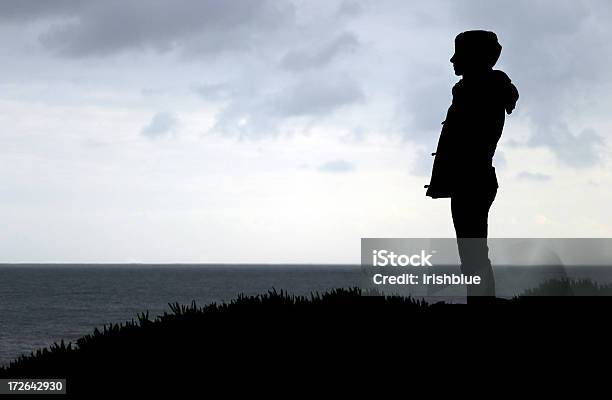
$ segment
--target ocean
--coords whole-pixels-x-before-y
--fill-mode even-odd
[[[265,293],[273,288],[282,289],[295,294],[305,295],[315,291],[321,292],[338,287],[353,287],[359,285],[359,266],[319,265],[280,266],[272,265],[43,265],[20,265],[0,265],[0,364],[5,364],[20,355],[62,340],[71,341],[106,324],[136,319],[137,314],[148,310],[151,317],[169,310],[168,303],[178,302],[187,305],[194,299],[198,305],[231,300],[241,293],[250,295]]]

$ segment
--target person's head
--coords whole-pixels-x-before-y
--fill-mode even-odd
[[[502,48],[498,41],[496,34],[494,32],[479,30],[473,30],[460,33],[455,39],[455,52],[450,60],[453,65],[456,75],[475,74],[491,70],[496,63],[501,53]]]

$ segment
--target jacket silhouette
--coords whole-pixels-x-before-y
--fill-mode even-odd
[[[456,38],[456,52],[451,61],[467,64],[464,76],[452,89],[453,98],[444,121],[435,156],[431,179],[426,194],[433,198],[447,198],[459,193],[468,192],[488,191],[499,187],[492,161],[498,141],[501,136],[506,113],[510,114],[514,109],[519,96],[516,88],[504,72],[492,69],[499,56],[501,49],[496,37],[492,37],[484,31],[467,31]]]

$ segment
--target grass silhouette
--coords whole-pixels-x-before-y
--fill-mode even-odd
[[[200,382],[203,378],[209,386],[219,384],[220,376],[238,378],[242,380],[267,379],[268,370],[278,378],[300,365],[318,365],[317,370],[325,367],[324,359],[336,364],[339,359],[344,363],[362,353],[371,339],[383,336],[416,337],[417,333],[429,339],[441,333],[440,327],[468,327],[477,314],[474,307],[436,303],[430,304],[422,300],[396,296],[365,296],[360,288],[351,288],[313,294],[309,296],[297,296],[274,290],[262,295],[238,297],[230,302],[200,306],[193,302],[189,305],[169,304],[169,311],[152,319],[146,311],[128,322],[107,325],[68,344],[61,342],[18,358],[0,369],[0,378],[67,378],[69,394],[83,396],[95,389],[98,394],[150,390],[151,381],[160,389],[172,387],[171,382]],[[498,311],[490,315],[501,320],[516,311],[546,303],[539,294],[574,294],[609,295],[612,290],[610,285],[599,285],[583,281],[564,280],[547,282],[514,299],[487,303]],[[272,370],[262,367],[271,360],[274,366]],[[245,389],[240,384],[223,390]]]
[[[612,284],[600,284],[587,279],[574,280],[574,279],[565,278],[563,279],[551,279],[544,282],[535,288],[528,289],[521,295],[525,297],[530,296],[612,296]]]

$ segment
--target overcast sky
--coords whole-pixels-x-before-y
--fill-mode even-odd
[[[521,94],[516,111],[508,118],[495,160],[500,188],[489,219],[490,237],[612,237],[610,131],[612,127],[612,6],[609,1],[412,1],[132,0],[81,1],[77,0],[35,1],[7,0],[0,2],[0,45],[3,53],[0,80],[0,262],[238,262],[359,263],[360,237],[454,237],[449,200],[425,198],[423,185],[428,183],[432,156],[456,78],[450,62],[455,34],[471,28],[496,31],[503,48],[498,67],[508,73]]]

